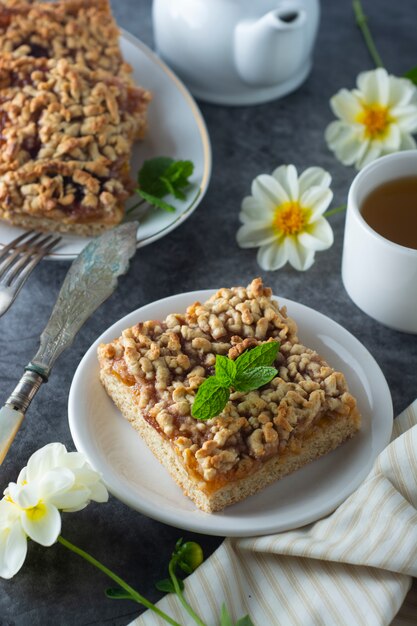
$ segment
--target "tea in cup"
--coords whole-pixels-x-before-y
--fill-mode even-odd
[[[394,329],[417,334],[417,149],[385,156],[371,163],[358,173],[349,190],[342,263],[342,279],[346,290],[355,304],[374,319]]]

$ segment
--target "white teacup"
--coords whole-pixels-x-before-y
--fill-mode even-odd
[[[342,266],[342,278],[346,291],[356,305],[373,318],[391,328],[402,331],[417,334],[417,250],[400,245],[385,238],[372,229],[361,215],[360,209],[369,193],[386,182],[409,176],[417,176],[417,149],[385,156],[371,163],[358,173],[350,187],[346,219]]]

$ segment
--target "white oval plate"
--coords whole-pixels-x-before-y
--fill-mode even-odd
[[[153,98],[148,111],[148,130],[144,140],[135,144],[132,151],[131,166],[132,175],[134,179],[144,160],[159,156],[167,156],[177,160],[191,160],[194,164],[194,172],[190,180],[191,184],[184,201],[168,198],[169,202],[176,207],[176,213],[171,213],[150,209],[140,224],[138,231],[138,247],[142,247],[164,236],[183,222],[196,208],[201,201],[207,189],[211,172],[211,150],[209,138],[203,117],[194,99],[182,83],[168,67],[144,44],[129,33],[122,31],[120,43],[124,58],[133,68],[133,75],[136,82],[152,92]],[[68,234],[64,236],[58,248],[45,258],[52,260],[73,260],[91,239]],[[25,230],[0,222],[0,248],[7,244]],[[127,208],[139,200],[139,196],[128,199]]]
[[[219,536],[243,536],[262,535],[296,528],[319,519],[332,511],[353,492],[368,474],[377,455],[389,443],[393,421],[392,401],[386,381],[377,363],[364,346],[344,328],[324,315],[301,304],[278,297],[279,305],[287,305],[288,313],[298,322],[300,340],[323,356],[331,366],[344,372],[352,393],[357,399],[364,421],[359,434],[336,450],[284,478],[255,495],[218,513],[208,514],[200,511],[181,491],[115,406],[100,383],[96,353],[99,343],[108,342],[121,335],[122,330],[140,321],[165,318],[170,312],[184,312],[187,306],[197,300],[205,301],[215,290],[206,290],[177,295],[146,305],[112,325],[89,349],[77,368],[69,394],[69,426],[77,449],[85,454],[93,466],[100,472],[110,492],[131,507],[152,518],[183,529]]]

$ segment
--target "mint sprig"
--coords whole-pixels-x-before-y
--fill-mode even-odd
[[[145,161],[138,174],[138,187],[135,191],[143,200],[152,205],[168,212],[174,212],[176,207],[161,199],[168,195],[171,195],[180,200],[184,200],[186,196],[184,192],[190,184],[189,179],[194,170],[194,166],[192,162],[187,160],[175,160],[169,157],[158,157]],[[139,205],[136,205],[128,211],[131,211]]]
[[[229,400],[231,388],[246,393],[259,388],[272,380],[277,374],[276,368],[271,366],[275,361],[279,350],[279,343],[275,341],[269,341],[244,352],[234,361],[225,356],[216,354],[215,375],[208,378],[200,385],[192,407],[192,415],[197,419],[205,421],[220,414]]]

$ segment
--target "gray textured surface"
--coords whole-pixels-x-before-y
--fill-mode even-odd
[[[372,66],[354,23],[349,2],[322,1],[323,12],[313,71],[307,82],[295,93],[282,100],[257,107],[235,109],[201,105],[212,141],[214,165],[209,191],[201,205],[185,224],[162,240],[138,252],[129,275],[121,279],[119,289],[84,326],[71,348],[59,359],[50,381],[39,393],[4,465],[0,469],[0,489],[13,480],[32,452],[49,441],[60,441],[73,448],[67,422],[67,400],[70,383],[78,362],[95,338],[113,322],[141,305],[178,292],[247,282],[259,272],[253,251],[241,251],[235,244],[240,199],[247,194],[253,177],[280,164],[293,162],[301,169],[313,164],[322,166],[332,172],[335,206],[344,202],[354,171],[338,164],[324,145],[323,130],[332,117],[328,105],[329,97],[343,86],[352,87],[357,73]],[[82,626],[90,624],[126,625],[139,611],[134,603],[107,601],[102,591],[109,584],[102,575],[58,545],[48,549],[31,544],[25,567],[14,580],[0,583],[0,626]],[[345,326],[372,352],[388,379],[397,414],[415,398],[417,386],[417,337],[388,330],[361,313],[349,299],[341,284],[340,268],[344,215],[331,217],[336,242],[329,251],[317,254],[315,266],[305,274],[287,268],[275,273],[264,273],[264,278],[275,292],[317,309]],[[113,499],[106,505],[92,505],[81,513],[64,517],[63,534],[71,541],[86,548],[152,599],[159,597],[152,584],[164,575],[164,568],[177,537],[192,535],[147,519]],[[22,373],[22,368],[37,350],[38,340],[69,265],[44,262],[36,271],[10,311],[0,321],[0,401],[4,401]],[[367,0],[367,9],[382,56],[392,72],[400,74],[417,62],[416,1]],[[152,46],[151,0],[113,0],[114,11],[120,25]],[[218,543],[218,538],[199,537],[208,554]]]

